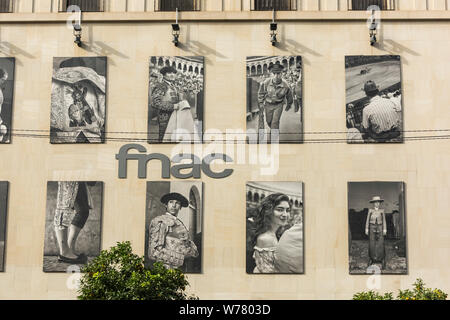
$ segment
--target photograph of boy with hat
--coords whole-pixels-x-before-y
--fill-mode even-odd
[[[273,135],[277,135],[280,143],[297,143],[302,142],[302,122],[301,118],[302,104],[302,79],[301,75],[302,69],[301,60],[301,56],[277,56],[263,57],[258,56],[254,57],[247,57],[247,129],[253,129],[257,131],[258,143],[270,142],[274,138]]]
[[[189,267],[188,260],[199,257],[199,249],[192,239],[192,229],[196,228],[189,223],[196,220],[196,207],[195,202],[191,205],[189,200],[185,196],[178,192],[170,192],[159,196],[165,187],[169,186],[170,182],[149,182],[147,193],[147,200],[150,207],[147,213],[147,218],[151,215],[157,215],[152,217],[150,221],[147,225],[148,239],[146,242],[146,258],[154,262],[161,262],[166,267],[171,269],[180,268],[185,272],[194,272]],[[180,214],[181,210],[185,210],[182,218]],[[160,186],[164,188],[157,188]]]
[[[349,243],[349,268],[350,274],[370,274],[377,270],[382,274],[407,274],[406,233],[405,186],[404,182],[376,181],[366,182],[348,182]]]

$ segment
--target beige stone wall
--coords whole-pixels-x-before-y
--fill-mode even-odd
[[[204,246],[203,275],[188,275],[192,291],[202,299],[349,299],[355,291],[365,290],[368,276],[350,276],[348,270],[347,181],[405,181],[409,269],[409,275],[382,277],[382,291],[408,287],[416,278],[422,277],[428,285],[450,291],[450,199],[450,140],[426,141],[408,141],[400,145],[368,145],[322,144],[280,145],[279,172],[272,176],[262,176],[258,165],[230,165],[236,171],[226,180],[214,180],[204,176]],[[450,26],[448,21],[385,21],[382,26],[381,47],[371,47],[364,21],[339,20],[331,22],[317,21],[286,21],[279,26],[280,47],[270,46],[267,22],[186,22],[181,25],[181,47],[174,48],[169,23],[129,22],[85,23],[83,29],[84,50],[74,46],[72,32],[59,23],[0,23],[0,56],[16,56],[16,77],[12,128],[49,130],[52,60],[54,56],[108,56],[107,132],[146,132],[149,57],[153,55],[205,55],[205,129],[245,128],[246,101],[245,88],[245,60],[247,55],[302,55],[304,64],[304,131],[345,131],[345,55],[400,54],[402,59],[405,130],[450,128],[448,84],[450,80]],[[144,254],[146,181],[137,179],[137,164],[129,161],[128,179],[118,180],[115,155],[123,143],[112,142],[96,145],[51,145],[48,139],[13,136],[11,145],[1,145],[0,181],[10,181],[5,273],[0,273],[0,298],[55,299],[74,298],[77,294],[66,287],[68,274],[42,273],[47,181],[56,180],[104,181],[104,194],[102,248],[107,248],[119,241],[131,240],[136,253]],[[245,267],[245,182],[258,181],[303,181],[305,209],[305,275],[246,275]],[[148,151],[170,154],[172,146],[143,144]],[[149,165],[148,180],[161,180],[159,167]],[[33,8],[46,11],[51,1],[36,1]],[[134,136],[111,133],[111,137]],[[237,9],[228,3],[224,7]]]

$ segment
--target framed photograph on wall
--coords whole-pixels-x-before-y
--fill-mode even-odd
[[[6,240],[6,231],[7,213],[7,209],[8,191],[9,183],[5,181],[0,181],[0,272],[4,271],[5,256],[6,246],[5,248]]]
[[[84,265],[100,254],[101,242],[102,206],[103,182],[87,181],[51,181],[47,183],[47,200],[43,268],[43,272],[66,272],[68,267],[72,265]]]
[[[253,181],[246,184],[246,271],[250,274],[304,274],[304,259],[303,200],[303,182],[259,182]]]
[[[11,135],[12,125],[11,127],[12,118],[13,96],[14,86],[15,58],[11,57],[2,57],[0,60],[0,144],[10,143],[11,139]]]
[[[202,273],[203,222],[203,183],[199,181],[165,181],[161,182],[147,182],[145,233],[145,265],[149,267],[155,262],[161,262],[168,268],[181,270],[185,273]]]
[[[204,57],[200,56],[152,56],[150,59],[149,82],[148,117],[148,143],[174,143],[178,142],[191,143],[201,143],[203,135],[204,83]]]
[[[348,186],[349,260],[349,268],[350,274],[407,274],[407,238],[405,196],[405,184],[401,182],[349,182]]]
[[[303,135],[302,114],[303,110],[302,87],[302,60],[301,56],[249,56],[246,61],[247,95],[246,120],[247,130],[247,138],[249,143],[296,143],[302,143],[303,139]]]
[[[106,103],[106,83],[107,61],[107,57],[72,57],[70,58],[54,58],[53,63],[53,73],[52,80],[50,138],[51,143],[103,143],[105,139]]]
[[[347,143],[402,143],[404,138],[403,131],[402,93],[401,66],[400,56],[396,55],[383,55],[379,56],[345,56],[346,84],[346,109]]]

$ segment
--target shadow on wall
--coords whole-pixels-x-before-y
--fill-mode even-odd
[[[205,56],[205,64],[210,65],[211,62],[208,56],[213,56],[220,59],[227,59],[229,58],[220,53],[216,50],[207,46],[196,40],[191,40],[190,33],[190,26],[189,24],[185,26],[186,31],[184,39],[182,34],[180,37],[180,42],[178,48],[192,55]],[[167,41],[169,41],[169,37],[168,39]]]
[[[8,57],[14,57],[16,60],[16,64],[22,66],[24,66],[23,65],[18,57],[18,56],[22,56],[29,59],[35,59],[35,56],[32,55],[11,43],[6,41],[2,41],[1,37],[0,40],[0,53],[1,53]],[[1,33],[1,27],[0,29],[0,35]]]
[[[291,39],[287,39],[285,36],[285,25],[281,25],[281,32],[280,39],[276,46],[281,50],[289,53],[289,55],[297,55],[302,56],[303,63],[307,65],[311,65],[310,61],[308,60],[308,56],[321,57],[323,56],[318,52],[303,45],[295,40]]]
[[[374,47],[378,48],[380,50],[385,51],[390,54],[395,55],[401,55],[402,63],[408,65],[408,61],[405,56],[405,53],[415,56],[419,56],[421,55],[417,52],[404,46],[393,40],[389,39],[385,39],[384,40],[382,36],[380,36],[379,42],[375,43]]]
[[[82,49],[100,56],[108,56],[108,64],[112,65],[116,65],[112,56],[116,56],[125,59],[129,59],[129,57],[117,50],[101,41],[94,41],[94,26],[90,25],[87,27],[88,31],[88,39],[82,39]]]

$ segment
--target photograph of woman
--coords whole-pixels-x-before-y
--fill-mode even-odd
[[[3,87],[8,77],[8,73],[4,69],[0,69],[0,141],[3,141],[8,131],[8,127],[3,124],[3,121],[1,117],[2,107],[4,100]]]
[[[378,270],[382,274],[407,274],[406,237],[406,218],[404,201],[405,195],[403,182],[348,182],[349,236],[349,266],[350,274],[368,274]]]
[[[13,99],[14,79],[15,59],[8,57],[6,58],[0,58],[0,143],[10,143],[11,131],[12,109]]]
[[[280,193],[276,193],[268,196],[261,203],[255,221],[256,228],[252,243],[254,247],[253,259],[255,260],[256,266],[252,273],[276,273],[275,262],[275,252],[278,242],[277,233],[282,227],[286,226],[290,217],[291,205],[290,205],[288,196]]]
[[[48,188],[46,230],[44,249],[44,272],[60,272],[65,271],[69,265],[80,264],[84,264],[100,253],[100,242],[102,194],[103,184],[99,182],[58,181],[60,182],[48,182]]]
[[[298,182],[248,182],[247,187],[247,273],[257,274],[262,273],[303,273],[303,238],[302,183]]]

